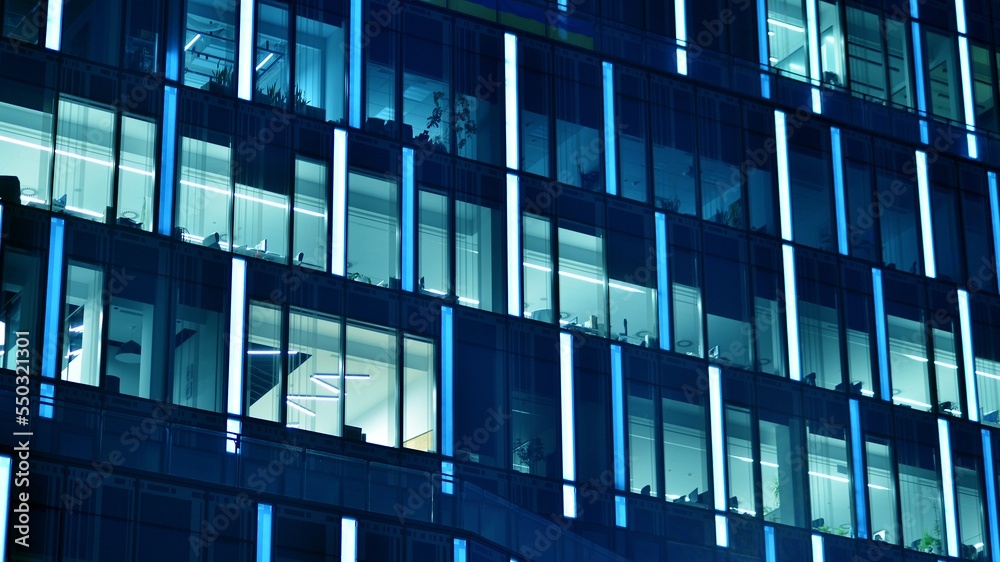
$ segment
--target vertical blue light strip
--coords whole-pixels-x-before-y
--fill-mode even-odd
[[[48,0],[47,5],[45,41],[45,48],[58,52],[61,48],[61,32],[63,16],[63,0]]]
[[[229,341],[229,371],[227,410],[228,414],[238,416],[242,414],[243,365],[245,326],[246,290],[246,263],[243,259],[234,257],[232,262]]]
[[[1000,190],[998,190],[998,184],[995,172],[988,172],[989,193],[993,231],[994,251],[994,256],[997,278],[1000,279]]]
[[[453,552],[453,556],[454,562],[467,562],[467,545],[465,539],[454,539]]]
[[[962,350],[962,362],[965,379],[966,395],[966,406],[970,421],[979,422],[979,413],[977,387],[977,382],[974,365],[974,360],[969,297],[968,291],[960,288],[957,292],[958,300],[960,333]]]
[[[965,4],[965,0],[955,0],[957,29],[959,34],[964,35],[967,33],[967,25]]]
[[[60,218],[51,218],[48,264],[48,274],[46,291],[44,337],[42,356],[42,376],[48,378],[56,378],[57,359],[61,356],[58,347],[59,323],[61,318],[62,300],[62,283],[64,252],[64,220]]]
[[[332,229],[331,254],[331,272],[335,275],[344,276],[346,265],[346,209],[348,168],[347,161],[347,134],[345,130],[337,129],[334,132],[332,198],[332,215],[331,219]]]
[[[177,88],[172,86],[166,86],[164,90],[164,102],[162,132],[161,159],[159,174],[160,205],[158,219],[158,231],[162,236],[173,237],[173,215],[176,165],[177,121]]]
[[[253,76],[255,71],[253,59],[254,47],[254,26],[255,0],[240,0],[240,20],[238,50],[238,70],[237,74],[238,86],[237,91],[239,99],[250,101],[253,93]]]
[[[757,18],[759,60],[761,71],[761,96],[765,99],[770,99],[770,90],[769,73],[770,67],[766,0],[757,0]]]
[[[517,37],[510,33],[505,33],[504,78],[505,123],[506,129],[506,167],[513,170],[519,169],[520,165],[519,148],[519,134],[518,85],[517,80],[518,74]]]
[[[416,234],[415,221],[415,208],[414,204],[415,194],[414,163],[414,153],[412,148],[403,147],[403,156],[402,186],[403,190],[402,199],[402,284],[404,290],[410,292],[414,291],[415,263],[415,238]]]
[[[521,231],[519,179],[517,175],[508,172],[506,190],[506,223],[507,251],[508,315],[521,317],[523,308],[521,299],[522,287]]]
[[[604,109],[604,142],[606,193],[617,196],[617,186],[618,180],[616,162],[616,131],[614,85],[614,72],[612,63],[603,62],[603,87]]]
[[[357,521],[353,518],[343,517],[341,523],[341,553],[340,562],[357,562]]]
[[[836,127],[831,127],[831,142],[833,162],[833,172],[835,191],[835,202],[838,238],[838,252],[845,256],[849,254],[846,209],[846,200],[843,171],[843,161],[840,129]]]
[[[850,420],[853,482],[855,501],[856,523],[857,530],[856,537],[862,539],[868,539],[869,534],[868,527],[864,462],[859,404],[856,399],[850,399]]]
[[[916,151],[915,156],[917,175],[918,196],[919,202],[925,275],[932,278],[936,277],[936,267],[934,253],[933,226],[931,220],[931,212],[927,170],[927,162],[926,153],[922,151]]]
[[[257,511],[257,539],[256,562],[271,562],[272,558],[271,554],[272,550],[272,531],[273,527],[272,522],[272,506],[264,503],[259,503]]]
[[[441,461],[441,490],[443,494],[449,495],[453,495],[455,483],[454,478],[454,463],[447,461]]]
[[[825,562],[824,547],[824,543],[822,535],[817,534],[813,534],[811,538],[812,554],[812,562]]]
[[[354,128],[361,128],[361,118],[362,94],[361,90],[362,72],[362,43],[363,27],[362,22],[363,0],[350,0],[350,48],[349,71],[350,75],[349,98],[349,125]]]
[[[657,283],[658,327],[660,348],[669,351],[672,343],[671,322],[669,272],[669,250],[668,246],[666,216],[662,213],[656,212],[655,217]]]
[[[773,526],[764,526],[765,544],[765,556],[766,562],[776,562],[776,554],[774,530]]]
[[[686,0],[674,0],[675,34],[678,46],[676,52],[676,65],[678,74],[683,75],[688,75],[687,41],[686,8]]]
[[[873,267],[872,271],[875,320],[881,396],[883,401],[892,401],[887,343],[887,335],[881,270]]]
[[[442,392],[441,422],[442,426],[441,445],[442,454],[447,457],[452,457],[454,453],[454,391],[453,368],[453,337],[454,333],[453,326],[453,309],[449,307],[441,307],[441,374],[442,380],[441,384]]]
[[[779,208],[782,239],[789,242],[793,240],[793,229],[790,193],[787,142],[786,116],[783,111],[775,110],[775,129],[779,200]]]
[[[5,455],[0,455],[0,560],[7,560],[6,552],[7,544],[8,524],[9,526],[8,516],[10,509],[11,488],[12,458]]]
[[[944,419],[938,419],[938,434],[940,447],[945,519],[947,551],[949,556],[954,557],[959,556],[959,546],[954,479],[948,420]]]
[[[989,429],[981,429],[984,456],[984,460],[988,521],[990,531],[989,542],[992,553],[991,559],[995,561],[1000,560],[1000,526],[998,514],[996,479],[991,433]]]
[[[727,511],[728,507],[726,488],[725,449],[723,419],[721,369],[717,366],[711,365],[708,371],[710,418],[712,441],[713,489],[715,510],[722,512]]]
[[[611,369],[613,429],[614,465],[615,490],[620,491],[626,491],[625,433],[624,424],[624,402],[621,345],[611,345]]]
[[[624,496],[616,495],[615,498],[615,507],[616,527],[627,528],[628,524],[627,519],[627,500]]]
[[[792,380],[801,380],[801,372],[799,338],[799,328],[797,308],[797,293],[794,248],[790,245],[786,244],[782,246],[783,254],[784,298],[790,374]]]
[[[917,105],[918,113],[922,116],[926,116],[926,99],[923,64],[922,42],[919,23],[914,20],[911,24],[914,54],[914,64],[916,80]],[[923,139],[922,142],[927,142]]]
[[[560,335],[560,398],[562,459],[563,495],[564,517],[576,518],[575,489],[570,483],[576,479],[575,460],[575,437],[573,383],[573,335],[563,331]]]

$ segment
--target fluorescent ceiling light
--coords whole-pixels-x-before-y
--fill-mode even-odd
[[[772,18],[768,18],[767,22],[776,26],[785,28],[798,33],[804,33],[804,28],[796,25],[780,21]]]
[[[316,416],[316,413],[309,409],[297,404],[289,399],[285,401],[288,405],[301,412],[309,416],[314,417]]]
[[[950,364],[935,360],[934,363],[936,366],[952,369],[958,369],[957,365]]]
[[[843,483],[849,483],[849,479],[843,477],[831,475],[813,471],[808,472],[809,475]]]
[[[273,52],[269,52],[267,56],[256,66],[255,71],[260,71],[263,66],[269,61],[273,58],[274,54]]]
[[[100,213],[86,209],[67,205],[65,208],[65,210],[98,218],[103,219],[104,215]]]
[[[126,171],[149,177],[155,177],[155,172],[143,170],[123,165],[119,165],[119,170]]]
[[[612,288],[618,289],[623,291],[642,294],[644,291],[635,288],[620,284],[611,282],[607,285]]]
[[[311,216],[322,218],[326,217],[325,213],[317,212],[297,207],[293,207],[293,211],[297,212]]]
[[[893,397],[893,402],[900,402],[924,408],[930,408],[932,405],[915,400],[898,396]]]
[[[235,193],[235,197],[259,203],[277,208],[284,210],[287,210],[287,204],[270,201],[242,193]]]
[[[573,273],[560,270],[559,275],[586,282],[599,285],[604,285],[603,281],[587,277]]]
[[[295,395],[291,394],[287,396],[291,403],[291,399],[300,400],[327,401],[335,401],[339,400],[339,396],[306,395]]]
[[[917,356],[909,354],[902,353],[901,355],[915,361],[926,363],[929,361],[927,358]]]
[[[228,190],[195,183],[187,180],[180,180],[179,184],[201,189],[223,195],[228,196],[230,195],[230,191]]]
[[[885,491],[889,491],[889,488],[880,485],[872,484],[868,484],[868,487],[872,489],[880,490]]]
[[[320,386],[332,392],[339,396],[340,392],[340,389],[328,383],[315,375],[310,377],[311,381]]]
[[[461,296],[457,298],[459,302],[471,305],[479,305],[481,301],[467,297],[461,297]]]
[[[523,264],[525,267],[541,271],[548,273],[552,273],[552,268],[525,262]]]
[[[22,140],[4,136],[0,136],[0,141],[5,142],[16,145],[39,150],[45,152],[52,152],[51,148],[41,145],[35,144]]]
[[[85,327],[82,323],[81,325],[69,327],[69,331],[75,333],[81,333],[84,331],[84,327]]]
[[[202,36],[200,33],[197,33],[194,38],[191,39],[188,44],[185,45],[184,50],[185,51],[186,51],[190,50],[193,46]]]

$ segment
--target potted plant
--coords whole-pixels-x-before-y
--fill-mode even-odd
[[[456,149],[461,150],[467,145],[468,141],[478,133],[478,126],[472,115],[472,105],[468,97],[463,94],[456,95],[452,106],[443,91],[435,91],[433,95],[434,107],[427,121],[425,129],[414,139],[418,144],[429,145],[432,151],[447,151],[449,132],[442,127],[441,135],[430,137],[430,130],[442,126],[446,108],[450,110],[452,128],[455,132],[456,144]]]
[[[215,94],[226,95],[231,94],[234,74],[232,67],[228,64],[223,64],[223,61],[219,61],[216,70],[212,72],[209,82],[207,84],[207,90]]]
[[[294,111],[312,119],[324,120],[325,116],[325,111],[323,108],[315,107],[310,105],[310,100],[306,99],[304,92],[301,88],[296,88],[293,102],[294,104]]]
[[[281,108],[285,107],[287,99],[285,95],[275,82],[268,86],[267,90],[262,90],[259,86],[256,90],[255,95],[255,101],[259,103],[263,103]]]

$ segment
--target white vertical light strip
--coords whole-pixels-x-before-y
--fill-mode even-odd
[[[506,127],[506,162],[507,168],[515,170],[519,168],[520,156],[519,157],[518,85],[517,80],[518,74],[517,37],[510,33],[505,33],[504,78],[505,123]]]
[[[341,523],[341,562],[357,562],[357,521],[353,518],[343,517]]]
[[[627,520],[627,500],[624,496],[616,495],[615,498],[615,507],[616,527],[627,528],[628,525]]]
[[[787,241],[793,240],[789,177],[787,146],[786,116],[783,111],[775,110],[775,128],[776,148],[779,195],[779,207],[782,238]]]
[[[978,149],[977,138],[974,133],[976,125],[976,118],[973,96],[971,71],[970,67],[968,39],[964,35],[958,38],[959,47],[960,67],[964,102],[965,120],[967,131],[967,148],[970,159],[978,159]]]
[[[617,196],[617,186],[618,182],[616,162],[616,124],[614,109],[615,105],[614,88],[614,71],[612,63],[603,61],[603,88],[604,110],[604,145],[605,165],[606,193]]]
[[[812,562],[825,562],[823,537],[818,534],[813,534],[811,543],[812,547]]]
[[[658,322],[659,343],[661,349],[669,351],[672,343],[669,274],[669,254],[666,218],[665,213],[656,212],[655,217],[657,286]]]
[[[620,345],[611,345],[611,369],[613,428],[614,471],[615,490],[620,491],[626,491],[625,441],[623,381],[621,347]]]
[[[255,0],[240,0],[240,21],[238,51],[238,69],[237,73],[238,85],[237,92],[240,99],[251,101],[253,91],[253,75],[255,71],[253,62],[254,44],[254,26]]]
[[[986,491],[988,522],[990,533],[990,549],[992,553],[992,560],[1000,561],[1000,526],[998,513],[996,479],[991,433],[989,429],[981,429],[984,457],[984,470],[986,486]]]
[[[933,226],[931,220],[931,213],[927,169],[926,153],[922,151],[916,151],[915,156],[917,175],[918,196],[920,209],[920,215],[925,273],[927,277],[936,278],[936,267],[934,253]]]
[[[48,0],[47,5],[45,40],[45,48],[58,52],[61,48],[61,33],[63,14],[63,0]]]
[[[757,0],[757,18],[759,61],[760,67],[762,71],[760,76],[761,84],[761,96],[765,99],[770,99],[770,77],[768,73],[770,69],[768,32],[766,0]]]
[[[813,85],[812,92],[812,111],[817,114],[822,114],[822,99],[819,87],[821,73],[819,51],[820,47],[819,40],[819,22],[817,4],[817,0],[806,0],[807,34],[809,46],[809,62],[810,66],[809,71],[810,79]]]
[[[361,128],[361,106],[362,94],[361,90],[362,58],[362,47],[363,27],[362,22],[363,0],[350,0],[350,51],[349,68],[350,76],[349,99],[349,126],[356,128]]]
[[[239,419],[229,418],[226,422],[226,431],[227,435],[226,440],[226,452],[229,454],[239,454],[239,447],[240,437],[242,433],[242,424]]]
[[[729,548],[728,525],[726,515],[717,515],[715,516],[716,538],[716,543],[719,548]]]
[[[873,267],[872,272],[875,322],[876,326],[877,350],[879,366],[880,387],[882,401],[892,401],[887,343],[886,323],[881,270]]]
[[[686,14],[686,0],[674,0],[675,34],[678,46],[676,52],[676,65],[678,74],[683,75],[687,75],[688,71],[687,44]]]
[[[868,539],[867,502],[866,498],[865,473],[863,458],[862,438],[859,405],[857,399],[850,399],[851,456],[856,518],[856,538]]]
[[[957,292],[958,301],[960,333],[962,349],[962,361],[965,378],[966,396],[966,406],[970,421],[977,422],[979,418],[978,398],[974,365],[974,360],[969,297],[968,291],[959,288]]]
[[[771,526],[764,526],[765,544],[765,558],[766,562],[776,562],[776,553],[774,532],[774,528]]]
[[[453,556],[454,562],[467,562],[467,545],[465,540],[456,538],[454,541],[453,552]]]
[[[271,562],[272,540],[272,506],[264,503],[259,503],[257,511],[257,539],[256,562]]]
[[[42,354],[42,376],[48,378],[56,378],[57,360],[61,355],[58,350],[59,325],[62,314],[62,282],[64,255],[64,231],[65,227],[63,218],[51,218],[48,264],[48,272],[46,292],[44,335]]]
[[[941,460],[942,479],[943,485],[947,551],[949,556],[955,557],[959,555],[957,527],[956,503],[953,471],[948,419],[938,419],[938,431]]]
[[[849,255],[849,250],[847,230],[846,200],[843,171],[843,161],[840,129],[836,127],[831,127],[831,142],[833,162],[833,173],[836,199],[835,203],[838,239],[838,249],[840,254]]]
[[[989,195],[993,230],[994,252],[995,265],[997,270],[997,278],[1000,279],[1000,191],[998,187],[996,172],[988,172]]]
[[[0,560],[7,560],[6,551],[7,546],[8,520],[8,515],[10,511],[11,480],[12,466],[12,458],[5,455],[0,455]]]
[[[345,276],[346,260],[346,209],[348,169],[347,160],[347,134],[345,130],[335,128],[334,135],[333,160],[332,205],[332,215],[331,219],[332,227],[331,255],[332,273],[341,276]]]
[[[725,512],[728,508],[726,490],[725,449],[723,419],[721,369],[717,366],[711,365],[708,371],[710,418],[712,441],[713,489],[715,510]]]
[[[402,256],[402,285],[404,290],[410,292],[414,291],[415,263],[415,240],[416,233],[414,200],[415,196],[414,161],[414,153],[412,148],[404,147],[402,157],[403,161],[402,172],[402,218],[401,222]]]
[[[790,376],[792,380],[801,380],[801,373],[797,303],[797,294],[794,249],[791,245],[786,244],[782,246],[783,254],[783,266],[785,301],[785,310]]]
[[[522,286],[521,243],[520,199],[519,180],[517,175],[508,173],[506,191],[506,223],[507,251],[508,315],[518,317],[522,315],[522,304],[521,300]]]
[[[560,381],[562,460],[563,494],[564,516],[571,518],[576,517],[575,501],[575,488],[570,484],[564,483],[574,481],[576,477],[575,462],[575,437],[574,414],[573,379],[573,335],[563,331],[560,335]]]
[[[957,32],[964,36],[967,32],[967,25],[965,5],[965,0],[955,0],[956,14]]]
[[[441,374],[442,380],[441,384],[442,404],[441,409],[442,439],[441,448],[442,454],[447,457],[452,457],[454,453],[454,376],[453,352],[454,348],[453,339],[454,332],[453,325],[453,309],[449,307],[441,307]]]
[[[176,161],[177,101],[177,88],[173,86],[165,86],[161,148],[161,161],[159,173],[160,179],[160,205],[158,221],[158,231],[162,236],[173,237],[173,217]]]
[[[567,518],[575,518],[577,514],[576,489],[573,484],[564,483],[562,487],[563,489],[563,516]]]
[[[232,263],[230,313],[229,342],[229,371],[227,413],[238,416],[242,414],[243,365],[246,297],[245,293],[246,283],[246,263],[243,259],[234,257]]]

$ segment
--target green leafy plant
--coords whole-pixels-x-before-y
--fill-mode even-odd
[[[221,86],[228,87],[232,85],[234,74],[232,67],[228,64],[224,65],[222,61],[218,62],[216,70],[212,72],[211,81]]]
[[[528,440],[516,439],[514,450],[519,463],[527,467],[530,473],[536,462],[544,460],[545,450],[542,440],[537,436]]]
[[[939,553],[942,545],[942,541],[939,537],[940,531],[939,525],[935,525],[934,533],[931,532],[925,529],[922,536],[919,540],[917,546],[917,550],[921,552],[926,552]]]
[[[446,111],[450,110],[452,128],[454,129],[456,137],[456,148],[460,150],[465,147],[469,140],[478,133],[478,124],[472,117],[472,104],[468,97],[463,94],[456,94],[454,104],[450,103],[444,92],[436,90],[433,94],[434,107],[427,119],[426,129],[419,135],[416,140],[431,144],[436,148],[446,148],[447,131],[442,131],[441,135],[430,138],[430,130],[442,126]]]
[[[309,100],[305,98],[305,94],[301,88],[296,88],[294,96],[294,107],[295,111],[300,112],[304,110],[308,106],[310,102]]]
[[[258,93],[263,96],[270,105],[281,107],[285,105],[287,98],[280,88],[274,83],[267,87],[267,91],[263,91],[258,88]]]

